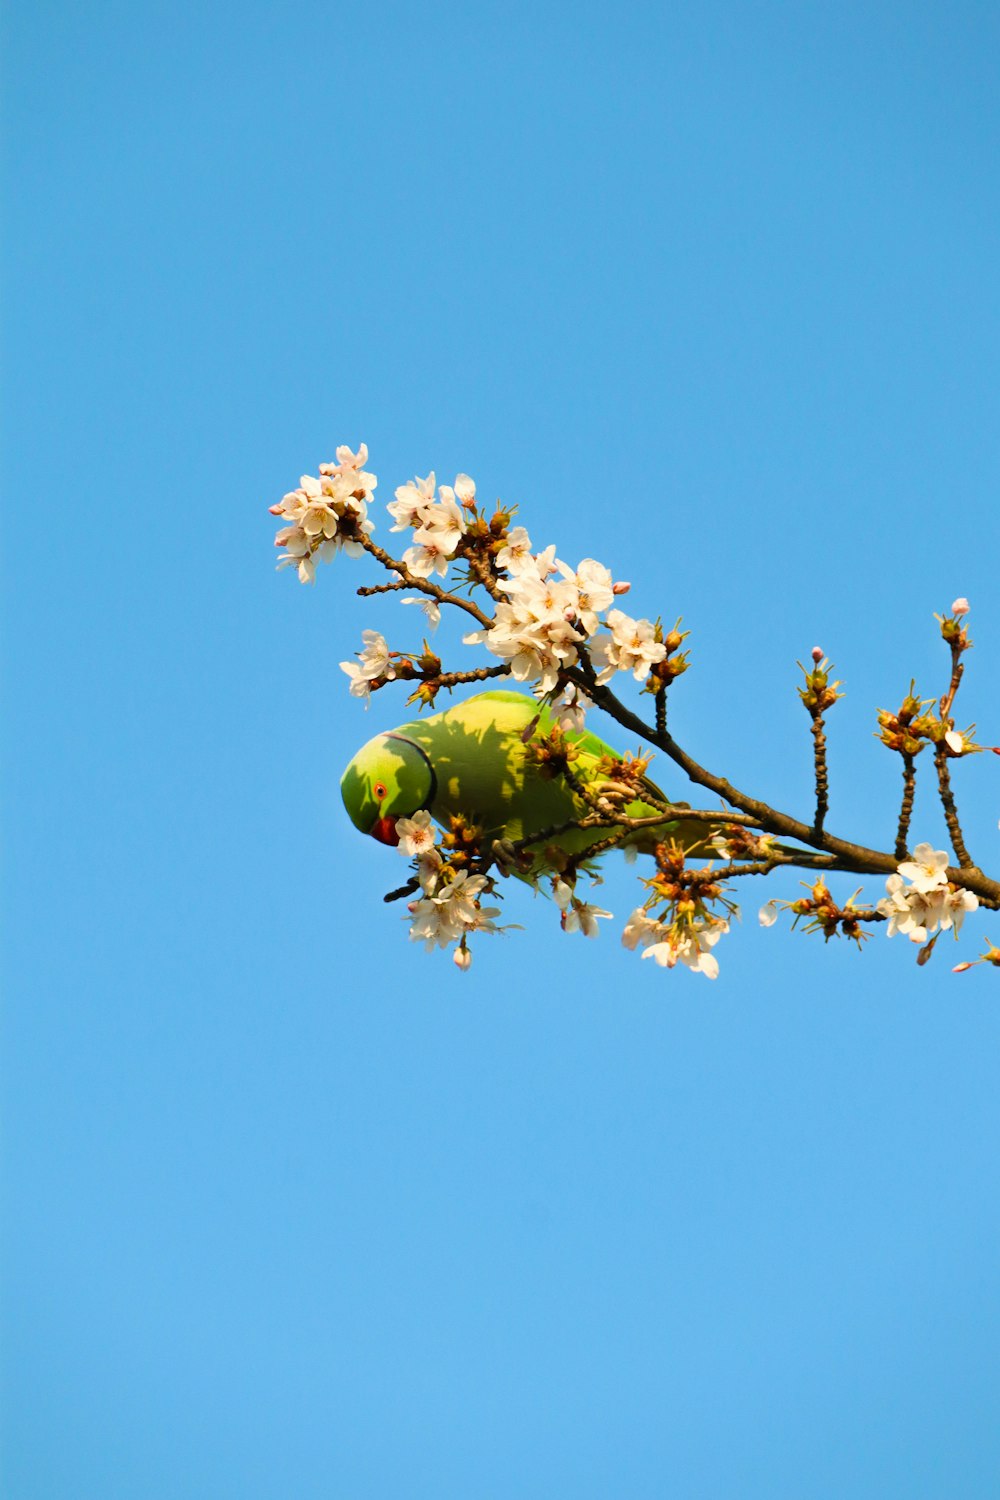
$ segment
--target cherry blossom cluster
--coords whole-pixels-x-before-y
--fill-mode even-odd
[[[371,630],[362,630],[363,651],[358,654],[358,662],[340,662],[340,668],[350,677],[350,691],[352,695],[364,698],[367,706],[373,685],[392,680],[395,674],[388,645],[381,633]]]
[[[468,939],[474,932],[489,933],[500,931],[494,920],[500,913],[500,907],[483,907],[480,898],[492,888],[492,881],[486,875],[470,873],[468,868],[455,863],[439,844],[430,815],[426,810],[419,810],[410,818],[400,818],[396,826],[399,853],[415,861],[415,877],[422,895],[408,904],[411,940],[423,942],[427,951],[457,945],[453,961],[464,972],[471,966],[471,953],[468,947]]]
[[[560,924],[563,931],[568,933],[579,932],[586,937],[590,938],[598,936],[598,920],[612,918],[613,913],[581,900],[575,893],[575,877],[569,880],[558,874],[552,878],[552,890],[553,898],[560,912]]]
[[[643,948],[642,958],[651,958],[662,967],[673,968],[679,963],[712,980],[719,976],[719,963],[712,949],[730,929],[729,920],[706,912],[670,922],[653,918],[646,907],[638,907],[632,913],[622,935],[623,945],[632,950]]]
[[[622,935],[622,944],[631,950],[643,949],[642,958],[651,958],[660,966],[672,969],[679,963],[696,973],[715,980],[720,972],[718,960],[712,949],[730,931],[730,918],[739,913],[736,903],[727,898],[711,866],[700,869],[688,869],[684,850],[674,842],[657,846],[657,875],[643,883],[652,891],[644,904],[633,911]],[[726,915],[711,910],[712,905],[721,905]]]
[[[543,696],[565,689],[564,672],[578,665],[585,650],[599,685],[623,671],[656,691],[686,669],[687,660],[676,652],[684,637],[676,627],[665,636],[660,624],[630,616],[612,604],[629,589],[628,583],[614,581],[606,565],[587,557],[573,570],[557,558],[554,544],[535,554],[526,528],[511,525],[512,512],[499,507],[489,520],[477,509],[475,481],[460,473],[452,485],[438,486],[434,472],[398,487],[388,507],[393,533],[413,531],[412,544],[402,552],[402,575],[416,587],[446,578],[453,563],[465,562],[472,582],[485,585],[497,604],[490,626],[466,635],[466,644],[484,644],[518,682],[530,684]],[[288,523],[277,533],[276,544],[284,553],[278,567],[294,566],[302,582],[313,583],[318,562],[328,562],[341,549],[356,558],[375,529],[367,512],[378,478],[363,469],[369,454],[363,443],[355,454],[349,447],[337,448],[337,464],[320,464],[318,478],[307,475],[270,510]],[[365,697],[378,674],[363,656],[360,667],[348,666],[352,693]],[[588,700],[579,692],[565,703],[567,720],[580,725]],[[435,599],[410,597],[403,602],[422,604],[433,627],[438,623],[441,608]]]
[[[509,668],[516,681],[536,683],[543,694],[557,690],[562,672],[578,663],[580,648],[587,642],[601,683],[608,680],[617,670],[631,670],[640,681],[647,677],[652,664],[666,656],[666,647],[654,638],[656,629],[649,621],[634,621],[617,609],[609,609],[615,597],[627,591],[627,585],[615,584],[608,569],[595,559],[585,558],[574,571],[556,558],[554,545],[535,555],[530,550],[530,539],[522,526],[510,533],[507,546],[498,552],[496,562],[508,575],[497,579],[496,588],[507,597],[498,602],[491,627],[464,636],[465,644],[482,644]],[[604,611],[610,634],[595,634]]]
[[[967,913],[977,910],[979,903],[975,893],[950,885],[947,874],[949,856],[944,850],[934,850],[929,843],[921,843],[913,850],[913,858],[900,864],[896,873],[887,878],[886,887],[888,894],[877,903],[877,909],[887,920],[887,935],[904,934],[913,942],[923,944],[936,931],[954,930],[956,938]]]
[[[392,532],[414,529],[413,545],[405,550],[402,559],[408,570],[416,578],[429,579],[435,573],[444,578],[467,530],[465,507],[473,509],[477,487],[467,474],[458,474],[454,486],[440,486],[435,497],[436,477],[433,472],[424,479],[417,478],[395,490],[395,500],[386,507],[394,521]]]
[[[457,476],[454,486],[437,487],[434,473],[397,488],[395,501],[387,507],[394,522],[393,531],[414,530],[414,545],[404,551],[402,561],[413,578],[447,577],[449,564],[459,558],[481,562],[472,576],[489,587],[497,605],[490,625],[463,637],[466,644],[481,644],[508,667],[515,681],[534,684],[543,695],[557,691],[564,671],[578,664],[582,648],[588,649],[599,683],[606,683],[617,671],[629,672],[640,682],[680,644],[683,636],[666,645],[661,628],[648,620],[635,620],[613,605],[615,598],[628,592],[629,584],[614,581],[606,565],[587,557],[574,570],[557,558],[554,544],[535,554],[527,529],[509,524],[511,512],[499,509],[489,524],[478,514],[475,483],[467,474]],[[585,703],[579,696],[571,702],[575,718],[579,718]]]
[[[319,465],[319,478],[303,474],[298,488],[286,494],[270,511],[288,522],[276,535],[275,545],[285,551],[277,567],[295,566],[301,583],[314,583],[316,562],[328,563],[341,548],[352,558],[364,552],[358,534],[371,535],[375,525],[367,517],[367,506],[372,500],[377,478],[363,469],[369,454],[363,443],[356,453],[346,446],[337,447],[335,464],[326,463]]]

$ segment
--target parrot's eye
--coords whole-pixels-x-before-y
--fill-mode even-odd
[[[380,800],[384,799],[387,794],[387,787],[381,782],[376,782],[374,788],[374,792],[377,799]]]

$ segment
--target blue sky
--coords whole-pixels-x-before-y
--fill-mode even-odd
[[[398,911],[380,902],[402,862],[355,834],[338,804],[339,771],[362,740],[408,715],[386,692],[364,714],[337,667],[370,625],[403,642],[412,612],[353,596],[364,571],[338,558],[312,590],[273,570],[271,503],[341,443],[368,442],[383,501],[413,473],[467,471],[571,561],[594,554],[632,583],[635,612],[685,617],[695,666],[673,693],[672,728],[709,766],[794,812],[809,813],[810,745],[793,662],[820,643],[849,690],[831,720],[832,829],[889,846],[899,767],[873,740],[874,708],[943,689],[946,659],[931,615],[967,594],[975,643],[958,715],[996,743],[1000,322],[996,10],[986,5],[396,6],[35,3],[5,13],[6,672],[4,1492],[15,1500],[294,1496],[981,1497],[1000,1486],[998,993],[993,972],[949,973],[993,928],[984,920],[920,971],[907,944],[877,934],[864,954],[757,926],[755,890],[712,984],[558,932],[551,908],[515,890],[507,910],[526,930],[481,946],[469,976],[409,945]],[[985,755],[960,766],[961,803],[973,856],[996,871],[999,762]],[[635,903],[634,875],[614,865],[600,896],[620,920]],[[941,844],[941,816],[922,798],[913,832]]]

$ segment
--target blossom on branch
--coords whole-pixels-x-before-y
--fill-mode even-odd
[[[919,894],[925,894],[947,884],[947,870],[949,863],[949,857],[946,851],[941,850],[935,851],[929,843],[925,842],[916,846],[913,852],[913,859],[902,863],[898,867],[898,874]]]
[[[471,876],[461,869],[433,895],[424,897],[410,904],[409,911],[413,919],[410,929],[410,939],[424,942],[428,952],[437,946],[446,947],[456,940],[464,940],[471,931],[494,932],[498,930],[493,919],[500,914],[500,908],[482,908],[478,900],[488,883],[486,876]]]
[[[367,507],[377,483],[377,476],[362,469],[369,455],[363,443],[356,454],[349,447],[338,447],[336,464],[324,463],[319,466],[319,478],[303,474],[298,488],[288,493],[269,510],[290,523],[277,533],[274,544],[286,552],[277,567],[295,566],[301,583],[314,583],[316,562],[329,562],[340,549],[355,558],[365,550],[358,538],[362,535],[370,535],[375,526],[367,517]]]
[[[441,619],[441,609],[436,599],[432,597],[422,598],[418,596],[407,596],[400,601],[404,605],[415,605],[422,608],[432,631],[436,629]]]
[[[465,644],[483,644],[502,661],[508,663],[515,679],[522,682],[538,681],[545,693],[554,689],[561,669],[576,664],[577,648],[585,637],[569,623],[576,611],[577,591],[571,583],[553,578],[554,547],[536,556],[527,553],[520,559],[512,576],[499,582],[499,588],[510,596],[508,600],[498,603],[492,626],[463,637]]]
[[[656,627],[647,619],[633,619],[620,610],[614,609],[607,614],[606,622],[611,632],[610,636],[599,635],[590,642],[590,652],[597,670],[597,681],[603,684],[609,681],[617,671],[631,671],[636,681],[644,681],[653,665],[662,661],[668,652],[663,641],[657,639]]]
[[[652,958],[660,966],[672,968],[679,962],[710,979],[718,978],[719,966],[716,956],[710,951],[723,935],[728,933],[730,924],[727,920],[707,915],[699,921],[672,927],[665,939],[647,947],[642,958]]]
[[[435,847],[435,834],[430,813],[422,808],[416,812],[409,818],[398,818],[395,825],[395,831],[399,840],[398,849],[401,854],[410,858],[428,855]]]
[[[351,678],[350,691],[353,696],[369,698],[372,685],[376,680],[393,680],[394,672],[390,664],[390,652],[385,638],[377,631],[366,630],[361,633],[364,644],[362,652],[358,654],[358,663],[343,661],[339,666]]]
[[[900,863],[897,873],[888,877],[886,883],[887,895],[877,903],[877,909],[888,921],[888,936],[905,935],[914,943],[923,943],[938,930],[953,930],[957,936],[966,915],[979,907],[975,893],[950,885],[947,875],[949,860],[946,851],[935,851],[929,843],[923,843],[914,848],[914,859]]]
[[[395,502],[388,502],[387,509],[395,523],[390,532],[399,532],[409,529],[415,529],[423,524],[425,512],[434,504],[436,479],[433,471],[424,479],[417,478],[395,490]]]

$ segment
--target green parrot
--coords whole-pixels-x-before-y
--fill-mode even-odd
[[[489,691],[426,718],[415,720],[372,739],[354,756],[341,779],[341,791],[346,810],[356,828],[384,843],[397,846],[396,821],[425,808],[445,828],[454,814],[482,827],[488,837],[516,840],[581,816],[587,809],[559,775],[547,779],[526,755],[523,734],[537,715],[539,734],[546,735],[557,723],[550,709],[531,697],[513,691]],[[677,820],[634,832],[625,842],[647,852],[667,836],[705,855],[715,827],[701,822]],[[569,731],[565,737],[580,752],[571,769],[583,780],[594,777],[599,758],[618,754],[590,731]],[[608,835],[607,827],[562,832],[554,842],[568,854],[578,854]],[[623,809],[631,817],[655,816],[656,809],[638,799]],[[650,791],[663,797],[651,781]]]

